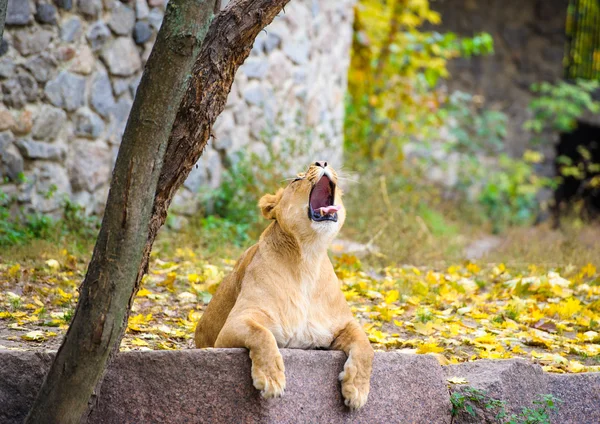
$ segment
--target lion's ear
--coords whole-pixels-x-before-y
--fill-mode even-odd
[[[268,219],[275,219],[275,208],[279,202],[283,194],[284,189],[280,188],[276,194],[267,194],[262,197],[259,201],[258,205],[261,210],[263,216]]]

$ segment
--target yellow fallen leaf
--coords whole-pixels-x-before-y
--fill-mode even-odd
[[[136,337],[131,342],[132,345],[137,346],[143,347],[147,347],[149,346],[148,342]]]
[[[37,331],[31,331],[21,336],[22,339],[28,341],[32,341],[39,342],[44,341],[47,339],[42,331],[35,330]]]
[[[56,270],[60,268],[60,264],[57,260],[53,259],[48,259],[45,263],[47,267],[53,270]]]
[[[9,268],[8,273],[9,277],[14,278],[16,278],[19,274],[20,276],[20,271],[21,267],[20,264],[16,264]]]
[[[435,333],[435,329],[433,327],[433,323],[430,321],[426,323],[423,323],[419,322],[414,325],[415,331],[420,334],[427,336],[431,335]]]
[[[397,290],[392,290],[388,291],[387,295],[384,300],[386,302],[384,303],[390,304],[395,302],[398,301],[399,297],[399,291]]]
[[[153,293],[149,290],[145,288],[142,288],[138,291],[137,296],[140,297],[147,297],[147,296],[152,294]]]
[[[429,342],[421,345],[417,347],[417,351],[416,352],[417,354],[436,353],[440,353],[444,351],[444,348],[437,345],[437,343],[433,342]]]
[[[466,378],[462,377],[449,377],[445,379],[452,384],[468,384],[468,380]]]

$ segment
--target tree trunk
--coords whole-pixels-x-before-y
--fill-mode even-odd
[[[88,402],[94,390],[98,391],[107,365],[118,350],[133,300],[142,277],[147,270],[149,256],[156,234],[164,222],[172,198],[199,158],[210,136],[213,123],[224,107],[236,71],[248,55],[256,36],[281,10],[289,0],[234,0],[213,21],[206,32],[213,7],[218,7],[220,1],[186,0],[171,0],[162,26],[139,87],[118,154],[101,229],[87,273],[80,290],[80,297],[73,320],[28,416],[26,423],[77,423],[94,403]],[[192,76],[188,78],[193,59]]]
[[[8,0],[0,0],[0,44],[3,39],[3,32],[5,25],[5,21],[7,10]]]

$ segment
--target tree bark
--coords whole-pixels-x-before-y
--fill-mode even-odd
[[[86,276],[80,290],[80,298],[71,324],[26,421],[30,423],[78,423],[88,407],[90,396],[103,375],[110,358],[118,349],[127,319],[128,306],[143,257],[149,220],[152,213],[152,195],[156,189],[172,126],[187,86],[186,79],[198,54],[213,15],[214,4],[201,0],[171,0],[138,89],[126,127],[115,165],[103,221]]]
[[[3,39],[3,30],[4,32],[6,14],[7,12],[8,0],[0,0],[0,43]]]
[[[176,191],[183,183],[208,142],[215,119],[224,108],[236,71],[248,55],[257,34],[273,20],[289,0],[234,0],[214,19],[206,32],[213,7],[218,8],[219,1],[210,1],[210,7],[202,0],[171,0],[162,26],[139,87],[118,154],[101,229],[87,273],[80,290],[80,297],[73,320],[27,419],[26,423],[75,423],[86,418],[85,414],[94,404],[89,400],[94,390],[98,391],[107,365],[118,350],[133,300],[143,276],[147,270],[150,252],[156,235],[166,218],[167,210]],[[189,63],[195,58],[189,79]]]

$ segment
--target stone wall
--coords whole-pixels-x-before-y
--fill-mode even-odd
[[[442,367],[432,355],[410,355],[392,351],[375,353],[370,392],[366,405],[358,411],[351,411],[343,404],[338,377],[346,359],[344,352],[291,349],[281,349],[286,375],[286,389],[283,398],[264,400],[252,385],[250,360],[246,349],[189,349],[175,351],[135,351],[119,353],[110,364],[92,412],[87,419],[87,423],[277,423],[364,423],[465,424],[497,422],[498,409],[485,408],[482,402],[471,402],[473,416],[460,407],[456,416],[452,415],[451,394],[471,387],[485,391],[492,398],[506,401],[506,411],[508,415],[521,413],[524,407],[532,408],[537,396],[551,394],[560,399],[557,410],[550,413],[550,423],[600,423],[600,373],[560,374],[545,373],[540,366],[521,359],[497,360],[480,360]],[[53,352],[41,352],[0,350],[0,423],[9,424],[22,423],[53,359]],[[467,384],[449,384],[449,380],[463,379]]]
[[[59,213],[64,196],[82,205],[90,212],[101,213],[107,194],[111,171],[139,79],[164,14],[166,0],[9,0],[4,40],[0,46],[0,191],[14,201],[15,208],[46,213]],[[306,159],[323,158],[335,163],[340,163],[342,148],[343,103],[352,32],[353,0],[294,0],[257,39],[251,54],[237,75],[225,110],[215,125],[214,138],[173,203],[181,213],[194,213],[197,206],[197,194],[201,187],[218,188],[225,167],[235,159],[240,151],[262,153],[265,149],[265,139],[276,145],[291,135],[317,141],[304,151]],[[299,168],[306,164],[299,160]]]
[[[441,32],[452,31],[465,36],[470,36],[483,31],[493,35],[495,54],[485,57],[476,57],[453,60],[450,65],[451,78],[449,82],[449,89],[465,91],[483,96],[487,107],[501,110],[509,115],[507,146],[512,154],[521,154],[528,144],[531,136],[522,129],[522,125],[530,116],[526,108],[532,98],[530,90],[531,83],[545,81],[555,82],[564,76],[562,61],[566,42],[565,27],[568,0],[436,0],[431,3],[433,9],[441,13],[442,25],[434,28]]]

